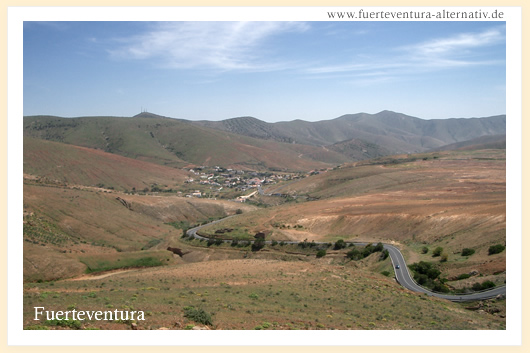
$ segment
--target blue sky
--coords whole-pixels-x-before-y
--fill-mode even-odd
[[[259,22],[24,22],[24,115],[48,114],[68,117],[85,116],[132,116],[143,110],[166,116],[192,120],[219,120],[241,116],[251,116],[270,122],[299,119],[311,121],[332,119],[344,114],[364,112],[369,113],[391,110],[426,119],[491,116],[506,113],[506,31],[504,22]]]

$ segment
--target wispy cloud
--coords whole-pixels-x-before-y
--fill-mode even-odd
[[[270,52],[266,52],[262,45],[270,38],[286,32],[301,32],[309,28],[307,24],[299,22],[169,22],[156,25],[152,30],[139,35],[127,38],[121,38],[119,47],[110,51],[113,57],[123,59],[151,59],[166,67],[186,69],[191,68],[223,70],[272,70],[282,66],[282,62],[270,60]],[[268,57],[266,61],[263,57],[266,53]]]
[[[503,43],[505,39],[504,27],[497,27],[476,33],[464,33],[444,38],[438,38],[411,45],[393,48],[384,54],[353,57],[350,62],[338,64],[316,66],[306,69],[304,73],[318,77],[325,77],[329,79],[329,75],[346,75],[350,78],[357,77],[364,85],[368,82],[376,83],[413,74],[454,68],[504,64],[505,61],[486,58],[479,52],[482,48]],[[367,80],[371,75],[373,80]]]
[[[494,28],[478,33],[465,33],[447,38],[435,39],[431,41],[421,43],[403,48],[405,50],[409,50],[425,57],[455,56],[460,56],[467,53],[472,49],[496,44],[503,42],[505,38],[504,32],[499,28]]]

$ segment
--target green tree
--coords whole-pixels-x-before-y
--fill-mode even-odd
[[[316,257],[319,258],[324,257],[326,255],[326,251],[325,249],[321,249],[317,251]]]

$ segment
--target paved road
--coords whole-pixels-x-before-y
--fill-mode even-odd
[[[473,301],[488,299],[493,298],[499,295],[506,295],[506,287],[504,286],[481,292],[476,292],[471,294],[451,295],[432,292],[416,283],[411,276],[403,256],[399,249],[392,245],[388,244],[383,244],[384,249],[388,250],[393,266],[397,282],[404,287],[415,292],[425,293],[428,295],[456,302]],[[232,216],[219,220],[187,230],[188,235],[198,239],[208,239],[197,234],[197,231],[202,228],[222,221],[234,216]],[[357,246],[366,246],[368,243],[352,243]],[[292,241],[285,241],[286,244],[297,244],[300,242]],[[266,241],[265,244],[271,244],[271,241]],[[317,244],[325,244],[321,242],[314,242]],[[232,242],[229,240],[224,240],[224,242]]]

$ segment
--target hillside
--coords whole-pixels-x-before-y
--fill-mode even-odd
[[[490,136],[483,136],[469,140],[447,145],[431,150],[433,151],[439,151],[462,150],[468,150],[491,149],[506,149],[506,135],[494,135]]]
[[[102,117],[67,118],[37,116],[24,118],[24,136],[54,141],[96,149],[126,157],[172,167],[181,167],[189,165],[221,166],[244,169],[261,170],[273,169],[290,170],[308,170],[327,167],[349,161],[347,157],[336,152],[313,146],[305,146],[258,139],[198,126],[185,121],[154,116],[142,116],[130,118]]]
[[[24,280],[50,280],[80,275],[86,268],[80,260],[86,256],[98,257],[103,256],[114,257],[114,261],[119,261],[120,257],[135,254],[145,248],[163,250],[166,256],[165,247],[174,242],[182,235],[182,231],[166,224],[172,222],[183,222],[191,224],[234,214],[238,208],[246,211],[255,210],[254,206],[237,204],[233,202],[183,198],[174,196],[129,195],[110,191],[103,191],[93,188],[80,188],[76,186],[61,186],[39,182],[32,179],[24,179]],[[160,244],[154,246],[148,244]]]
[[[246,117],[225,120],[220,122],[198,122],[198,124],[226,131],[231,131],[244,135],[279,141],[284,141],[321,146],[331,145],[343,141],[354,139],[360,139],[379,146],[379,148],[388,150],[392,154],[421,152],[448,144],[467,140],[486,135],[506,134],[506,115],[483,118],[425,120],[390,111],[383,111],[376,114],[361,113],[344,115],[335,119],[315,122],[309,122],[301,120],[273,123],[265,123],[254,118]]]
[[[63,183],[91,186],[99,186],[103,188],[111,188],[123,190],[141,190],[146,187],[150,188],[154,185],[174,186],[183,183],[187,176],[182,170],[148,162],[133,159],[95,149],[39,139],[25,137],[23,142],[24,150],[24,173]]]
[[[444,265],[447,276],[458,275],[457,271],[475,270],[490,274],[506,271],[505,255],[492,258],[487,255],[489,246],[506,243],[506,177],[505,154],[503,150],[486,151],[458,152],[435,155],[422,155],[417,158],[403,158],[403,162],[379,164],[351,165],[309,177],[283,186],[280,191],[270,188],[267,192],[280,192],[298,197],[295,201],[278,207],[262,210],[231,219],[211,227],[208,232],[213,232],[219,228],[246,228],[251,235],[258,231],[266,231],[271,238],[279,241],[287,239],[301,241],[305,239],[319,241],[334,241],[338,239],[394,243],[404,247],[412,259],[420,259],[419,249],[426,245],[430,247],[442,246],[449,253],[449,260]],[[464,248],[474,248],[478,254],[465,262],[459,252]],[[306,196],[312,201],[302,202]]]

